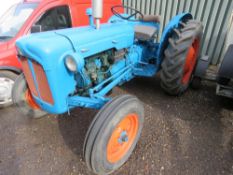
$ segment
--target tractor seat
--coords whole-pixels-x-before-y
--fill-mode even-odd
[[[160,23],[160,18],[162,18],[158,15],[145,15],[141,18],[139,18],[139,20],[145,22],[149,22]]]
[[[137,39],[143,41],[153,40],[155,35],[156,33],[157,35],[157,28],[155,27],[143,25],[137,25],[134,27],[135,37]]]

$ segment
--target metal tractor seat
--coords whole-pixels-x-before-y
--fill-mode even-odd
[[[152,40],[154,37],[156,33],[157,35],[157,28],[155,27],[143,25],[138,25],[134,27],[135,34],[135,38],[139,40],[145,41]],[[151,22],[160,23],[160,16],[156,15],[144,15],[143,18],[139,19],[140,20],[144,22]]]

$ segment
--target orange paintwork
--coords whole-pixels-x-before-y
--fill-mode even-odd
[[[186,59],[184,67],[184,72],[182,80],[182,83],[185,84],[189,83],[191,76],[197,61],[197,56],[199,55],[197,55],[199,51],[199,46],[200,42],[197,38],[193,43],[191,47],[190,47],[186,57]]]
[[[38,96],[37,89],[36,91],[36,86],[35,86],[32,74],[30,70],[30,67],[28,62],[27,59],[23,58],[21,58],[22,68],[24,72],[24,75],[27,81],[27,83],[29,87],[29,88],[31,91],[33,95]]]
[[[35,102],[29,89],[27,89],[25,93],[25,100],[32,109],[40,109],[40,108]]]
[[[37,81],[38,89],[40,96],[41,99],[46,102],[52,105],[54,104],[54,102],[50,88],[48,82],[47,78],[43,69],[41,65],[33,61],[32,64],[33,64],[33,68],[35,73],[36,81]]]
[[[138,115],[134,113],[130,114],[129,114],[124,118],[123,118],[114,130],[108,142],[107,147],[107,160],[111,163],[115,163],[121,160],[127,153],[131,147],[135,140],[138,132],[139,126],[139,122]],[[127,141],[121,143],[120,144],[119,139],[121,136],[122,132],[126,132],[127,134]]]

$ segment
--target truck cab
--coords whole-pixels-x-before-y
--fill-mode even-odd
[[[17,58],[17,52],[15,46],[16,40],[23,36],[31,34],[31,33],[48,31],[87,25],[89,21],[86,12],[87,9],[91,7],[91,0],[25,0],[21,2],[12,6],[0,19],[0,107],[8,106],[12,103],[11,96],[11,91],[15,80],[18,74],[21,73],[21,65]],[[110,8],[114,5],[120,5],[122,0],[104,0],[104,15],[100,22],[106,22],[108,18],[112,15]]]

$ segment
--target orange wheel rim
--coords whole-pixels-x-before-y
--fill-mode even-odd
[[[191,77],[193,71],[196,64],[199,48],[200,41],[197,38],[193,43],[191,47],[189,49],[188,54],[187,54],[184,68],[184,72],[182,80],[183,85],[184,84],[188,84]]]
[[[127,116],[123,118],[114,130],[108,142],[107,147],[107,160],[111,163],[115,163],[122,159],[127,153],[133,144],[136,138],[138,132],[139,126],[139,122],[138,115],[134,113],[130,114],[127,115]]]
[[[34,109],[40,109],[40,108],[36,103],[33,98],[31,93],[30,90],[27,89],[25,93],[25,99],[29,106]]]

